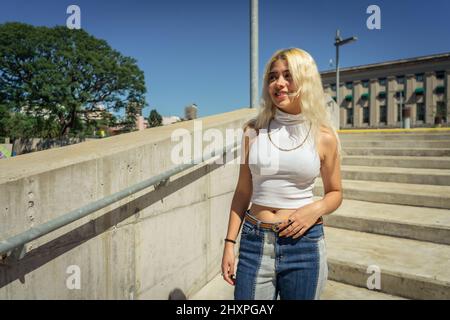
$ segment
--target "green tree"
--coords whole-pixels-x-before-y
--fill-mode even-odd
[[[156,109],[152,109],[150,113],[148,119],[149,127],[154,127],[161,126],[162,124],[162,116],[158,113]]]
[[[60,137],[79,133],[86,129],[87,115],[100,103],[108,109],[117,112],[122,109],[126,109],[127,118],[133,118],[137,109],[146,105],[145,96],[146,89],[143,72],[138,68],[135,59],[124,56],[110,47],[106,41],[95,38],[84,31],[58,26],[53,28],[32,26],[20,23],[0,24],[0,105],[4,110],[17,113],[3,122],[20,122],[31,123],[28,118],[33,118],[37,127],[33,133],[40,137]],[[12,126],[5,123],[4,131]]]

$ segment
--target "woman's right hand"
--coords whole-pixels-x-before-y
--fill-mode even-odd
[[[235,261],[234,244],[229,243],[225,243],[225,244],[222,261],[222,265],[221,267],[222,271],[222,275],[225,281],[232,285],[235,285],[235,278],[234,269]]]

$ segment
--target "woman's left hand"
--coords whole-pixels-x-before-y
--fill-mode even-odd
[[[295,239],[301,236],[310,228],[315,224],[320,217],[320,215],[318,215],[316,210],[311,210],[314,208],[302,207],[289,216],[288,220],[281,223],[278,227],[280,237],[292,237]]]

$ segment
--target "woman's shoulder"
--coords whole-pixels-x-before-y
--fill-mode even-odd
[[[324,126],[320,126],[319,131],[319,144],[328,149],[331,148],[335,149],[338,143],[338,142],[336,134],[332,128]]]
[[[256,118],[253,118],[249,120],[243,125],[243,129],[244,135],[248,135],[250,137],[258,136],[259,132],[258,128],[256,128]]]

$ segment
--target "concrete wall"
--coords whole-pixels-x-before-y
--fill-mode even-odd
[[[26,257],[17,262],[12,260],[0,261],[0,299],[167,299],[172,289],[179,288],[188,296],[196,292],[219,272],[230,207],[239,169],[238,163],[224,165],[200,164],[171,178],[169,185],[158,188],[151,187],[28,244]],[[0,239],[2,240],[156,175],[174,166],[170,157],[173,146],[178,142],[171,142],[171,133],[178,128],[186,128],[192,132],[194,120],[148,129],[142,131],[19,156],[0,161]],[[231,112],[195,120],[202,120],[203,130],[214,127],[224,132],[226,128],[239,128],[248,119],[256,115],[256,110],[242,109]],[[66,286],[76,273],[69,266],[79,266],[82,288],[70,290]]]
[[[20,155],[26,153],[45,150],[75,144],[80,142],[94,140],[91,138],[82,138],[84,139],[76,138],[53,139],[33,138],[20,138],[15,140],[13,146],[13,151],[16,155]]]

